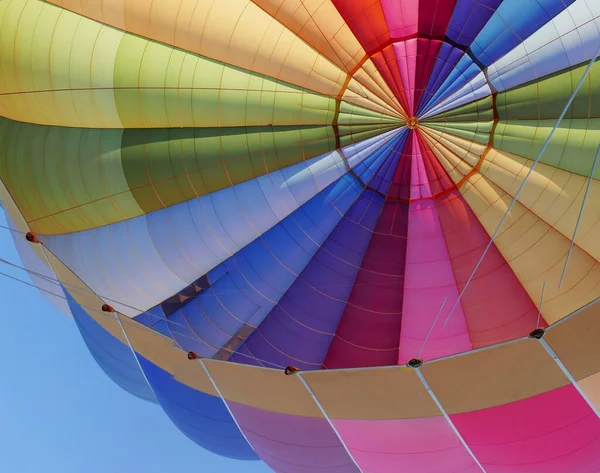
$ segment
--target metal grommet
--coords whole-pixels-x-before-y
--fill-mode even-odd
[[[417,358],[414,358],[410,360],[407,363],[409,367],[414,368],[420,368],[418,367],[422,366],[423,362],[422,360]]]
[[[286,367],[284,372],[286,376],[287,375],[292,375],[300,371],[299,369],[293,366],[289,366],[287,367]]]
[[[529,337],[535,339],[539,340],[540,339],[544,336],[545,332],[545,330],[540,328],[538,328],[534,330],[529,334]]]
[[[187,353],[187,358],[190,360],[194,360],[198,359],[198,355],[195,352],[191,351]]]
[[[111,306],[107,304],[103,304],[101,308],[103,312],[115,312],[115,309]]]

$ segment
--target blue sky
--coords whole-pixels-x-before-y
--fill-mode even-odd
[[[104,473],[108,472],[165,473],[174,471],[218,473],[269,473],[270,469],[260,462],[241,462],[219,457],[200,448],[178,431],[159,407],[136,398],[115,385],[99,368],[89,353],[73,321],[60,313],[35,289],[0,275],[0,295],[2,326],[0,333],[0,372],[2,376],[0,387],[0,471],[20,473]],[[0,228],[0,258],[21,264],[8,230]],[[29,281],[26,273],[0,263],[0,271]],[[0,225],[6,226],[5,214],[0,209]]]

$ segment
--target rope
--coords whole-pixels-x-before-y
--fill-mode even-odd
[[[444,328],[457,307],[489,250],[515,204],[538,163],[549,144],[564,116],[567,112],[579,90],[580,90],[600,52],[600,47],[598,47],[593,57],[590,61],[585,71],[566,104],[554,126],[524,179],[514,196],[512,201],[508,207],[498,226],[494,232],[481,257],[475,267],[445,320],[442,326]]]
[[[567,266],[574,246],[574,242],[583,213],[584,209],[588,196],[590,190],[593,177],[595,173],[598,161],[600,154],[600,144],[597,150],[593,164],[587,184],[584,196],[580,210],[578,216],[572,238],[570,244],[569,249],[563,270],[561,276],[559,284],[559,288],[562,286],[563,280],[566,274]]]

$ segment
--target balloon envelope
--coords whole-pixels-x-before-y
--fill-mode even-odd
[[[595,303],[600,296],[600,235],[598,193],[600,4],[594,0],[333,0],[137,1],[5,0],[0,3],[0,195],[23,260],[34,281],[62,311],[71,313],[97,363],[116,383],[133,394],[160,405],[182,432],[206,449],[231,458],[264,460],[276,472],[409,472],[594,473],[600,469],[600,318]]]

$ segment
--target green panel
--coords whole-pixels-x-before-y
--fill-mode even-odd
[[[486,121],[493,120],[493,101],[491,95],[484,98],[431,117],[422,121],[425,123],[440,121],[456,121],[460,122],[481,121]]]
[[[565,119],[561,123],[542,156],[540,162],[571,172],[585,176],[589,175],[600,139],[600,119],[575,119],[571,120]],[[536,159],[557,120],[529,121],[520,120],[499,123],[495,131],[494,148],[531,159]],[[600,167],[594,177],[600,178]]]
[[[546,77],[541,80],[531,82],[497,94],[496,104],[500,120],[539,120],[558,118],[586,69],[587,65],[570,68]],[[600,117],[600,62],[596,62],[593,67],[566,114],[565,118],[588,118]],[[475,102],[447,111],[424,120],[424,123],[446,121],[458,121],[462,122],[471,121],[489,120],[493,119],[492,98],[488,96]]]
[[[402,122],[399,118],[387,115],[342,101],[340,103],[340,109],[338,119],[338,124],[371,124],[369,123],[378,124],[397,124],[397,126],[402,126]]]
[[[451,122],[444,124],[436,122],[428,123],[425,125],[428,127],[446,133],[480,143],[485,144],[489,142],[491,131],[493,127],[493,121],[480,122]]]
[[[0,176],[34,231],[43,234],[73,232],[105,225],[131,218],[225,188],[326,153],[335,149],[336,141],[333,126],[291,127],[133,129],[123,130],[82,129],[34,125],[0,119]],[[364,126],[340,126],[344,145],[384,132],[394,127]]]
[[[516,119],[529,120],[558,118],[587,67],[586,65],[570,69],[553,75],[536,82],[532,82],[499,94],[497,98],[497,104],[500,120],[512,120]],[[593,67],[566,114],[564,118],[577,118],[600,117],[600,63],[596,62]]]
[[[80,129],[34,125],[0,119],[0,176],[33,230],[43,234],[71,232],[108,224],[137,216],[142,213],[128,189],[121,163],[121,130]]]
[[[394,125],[377,127],[372,125],[353,126],[339,125],[340,141],[340,146],[343,147],[386,132],[398,127]]]
[[[126,33],[119,45],[114,72],[115,96],[120,117],[126,128],[215,127],[232,127],[277,125],[282,126],[304,126],[329,124],[334,120],[336,105],[335,99],[255,73],[132,35]]]
[[[297,128],[281,127],[166,129],[155,130],[133,129],[126,130],[123,135],[122,152],[123,166],[129,187],[144,212],[150,212],[201,195],[219,190],[320,155],[335,149],[335,136],[331,126]]]

